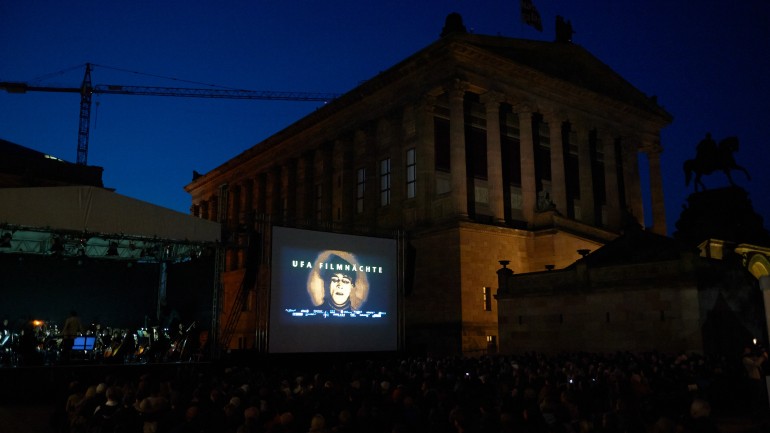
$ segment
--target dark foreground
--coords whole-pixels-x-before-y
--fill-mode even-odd
[[[608,355],[582,353],[551,356],[531,353],[513,357],[493,356],[473,358],[451,357],[412,357],[389,354],[342,354],[274,356],[244,354],[212,362],[198,362],[113,365],[98,363],[0,368],[0,432],[153,432],[158,433],[206,432],[238,433],[261,432],[449,432],[466,431],[482,433],[532,432],[554,433],[691,432],[770,432],[768,407],[734,363],[697,356],[619,353]],[[108,391],[117,398],[120,416],[98,417]],[[712,410],[704,416],[695,418],[689,412],[694,403],[707,402]],[[310,430],[321,423],[325,427]]]

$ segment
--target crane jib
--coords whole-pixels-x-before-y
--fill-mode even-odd
[[[33,86],[23,82],[0,82],[0,90],[4,90],[8,93],[21,94],[34,92],[80,93],[81,97],[77,153],[77,164],[87,165],[87,161],[91,104],[91,95],[96,94],[145,95],[154,96],[239,99],[286,101],[330,102],[341,95],[330,93],[290,92],[286,91],[261,91],[234,89],[200,88],[183,88],[148,86],[97,85],[91,86],[91,64],[86,64],[86,70],[83,81],[80,87]]]

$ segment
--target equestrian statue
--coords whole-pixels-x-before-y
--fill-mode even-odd
[[[712,138],[710,133],[707,133],[705,138],[697,145],[696,152],[696,158],[687,160],[683,164],[686,180],[686,186],[689,186],[693,173],[695,174],[694,181],[695,192],[706,189],[701,179],[702,175],[707,175],[719,170],[723,171],[731,185],[735,187],[735,183],[731,175],[731,170],[738,170],[743,172],[746,176],[748,180],[752,180],[747,170],[736,163],[732,153],[738,152],[739,144],[738,138],[733,136],[725,138],[717,144]]]

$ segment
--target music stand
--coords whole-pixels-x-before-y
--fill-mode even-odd
[[[72,348],[73,351],[93,351],[95,344],[96,340],[96,336],[81,336],[79,337],[75,337],[74,342]]]

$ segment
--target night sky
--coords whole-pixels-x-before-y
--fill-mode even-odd
[[[770,169],[766,152],[770,134],[770,3],[765,0],[642,1],[532,0],[542,16],[542,33],[521,22],[518,0],[392,0],[200,1],[136,0],[92,1],[0,1],[0,81],[20,81],[35,85],[79,87],[87,62],[97,65],[92,74],[94,84],[193,87],[215,86],[256,90],[343,93],[437,40],[447,14],[459,11],[469,32],[548,41],[555,39],[554,22],[558,14],[571,22],[575,32],[573,39],[647,95],[657,95],[658,101],[675,119],[661,135],[668,229],[671,233],[692,186],[685,188],[682,163],[695,156],[695,146],[708,131],[718,140],[734,134],[741,141],[736,161],[747,168],[753,180],[734,172],[736,182],[748,190],[755,207],[767,223],[770,216]],[[103,95],[94,97],[88,163],[104,167],[104,183],[119,193],[183,212],[189,212],[190,198],[182,188],[191,181],[192,171],[207,172],[320,107],[318,102],[172,98],[151,96]],[[76,162],[79,95],[50,93],[6,94],[0,92],[0,138],[71,161]],[[705,176],[704,181],[709,188],[728,185],[724,174]]]

